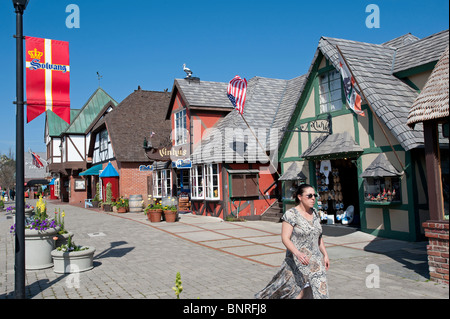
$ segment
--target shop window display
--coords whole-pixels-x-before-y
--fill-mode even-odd
[[[374,203],[390,203],[401,202],[400,193],[400,178],[396,177],[368,177],[364,179],[365,201]]]

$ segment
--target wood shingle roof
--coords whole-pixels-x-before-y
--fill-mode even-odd
[[[105,116],[106,127],[107,127],[116,159],[120,162],[151,162],[145,154],[143,147],[144,138],[149,139],[151,131],[156,132],[151,140],[153,147],[167,146],[170,142],[171,124],[170,120],[164,120],[169,103],[170,93],[166,92],[148,91],[139,89],[132,93],[116,106],[116,108]]]

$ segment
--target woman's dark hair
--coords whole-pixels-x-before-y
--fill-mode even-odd
[[[300,185],[299,185],[293,195],[293,199],[294,198],[297,205],[300,204],[300,200],[298,199],[298,195],[303,195],[304,191],[308,188],[312,188],[315,189],[310,185],[305,183]]]

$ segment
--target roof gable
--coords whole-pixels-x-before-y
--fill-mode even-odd
[[[66,130],[69,125],[69,124],[53,112],[51,111],[46,111],[46,123],[48,130],[48,135],[51,137],[58,137]],[[70,111],[70,115],[72,121],[75,117],[76,118],[80,111],[79,109],[72,109]]]
[[[397,139],[405,150],[409,150],[423,145],[423,131],[419,126],[417,130],[413,130],[406,125],[406,120],[408,116],[410,108],[418,96],[417,92],[393,74],[396,50],[386,46],[339,39],[329,38],[324,37],[320,40],[318,48],[329,61],[338,69],[338,53],[336,47],[338,45],[349,65],[360,87],[375,113]],[[442,53],[441,48],[441,41],[434,42],[426,41],[430,45],[429,52],[434,51]],[[415,45],[420,42],[418,41],[402,47],[403,52],[408,52],[406,49]],[[414,54],[414,49],[410,54]]]
[[[289,117],[297,102],[306,76],[302,76],[289,80],[284,80],[259,77],[251,78],[248,82],[246,101],[243,116],[233,110],[217,123],[209,135],[204,138],[193,154],[193,161],[197,163],[220,162],[231,159],[240,160],[247,160],[256,159],[267,162],[266,150],[276,150],[281,139],[281,128],[285,126]],[[216,93],[226,95],[226,86],[224,89]],[[258,135],[258,142],[254,138],[253,134]],[[277,132],[276,136],[271,136],[275,133],[273,129]],[[251,132],[247,125],[251,126]]]
[[[151,140],[152,146],[157,147],[167,144],[170,140],[171,128],[171,122],[165,119],[165,115],[171,94],[167,92],[148,91],[139,89],[133,92],[114,108],[114,110],[106,115],[104,119],[109,134],[116,159],[121,162],[150,162],[149,158],[145,154],[143,147],[144,138],[148,139],[152,131],[156,133]]]
[[[86,131],[99,114],[104,108],[107,103],[111,101],[115,106],[118,103],[108,94],[102,89],[98,88],[91,96],[88,100],[84,105],[76,117],[71,122],[70,126],[66,129],[64,133],[69,134],[85,134]]]

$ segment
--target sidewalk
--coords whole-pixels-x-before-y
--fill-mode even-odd
[[[26,298],[39,299],[95,299],[134,299],[151,298],[175,299],[173,288],[176,272],[180,272],[184,288],[182,299],[250,299],[269,282],[284,258],[285,250],[280,238],[281,224],[260,221],[226,222],[218,218],[188,214],[181,215],[177,223],[150,223],[143,213],[107,213],[48,200],[48,212],[60,207],[66,214],[66,227],[74,233],[74,241],[78,244],[95,246],[94,269],[77,274],[63,275],[54,273],[52,268],[26,272]],[[349,228],[337,226],[324,226],[324,239],[331,262],[328,277],[330,298],[355,299],[381,299],[385,298],[414,299],[449,299],[449,286],[428,282],[428,270],[425,242],[414,243],[379,238]],[[12,299],[14,295],[14,237],[8,232],[14,218],[2,211],[0,215],[0,299]]]

